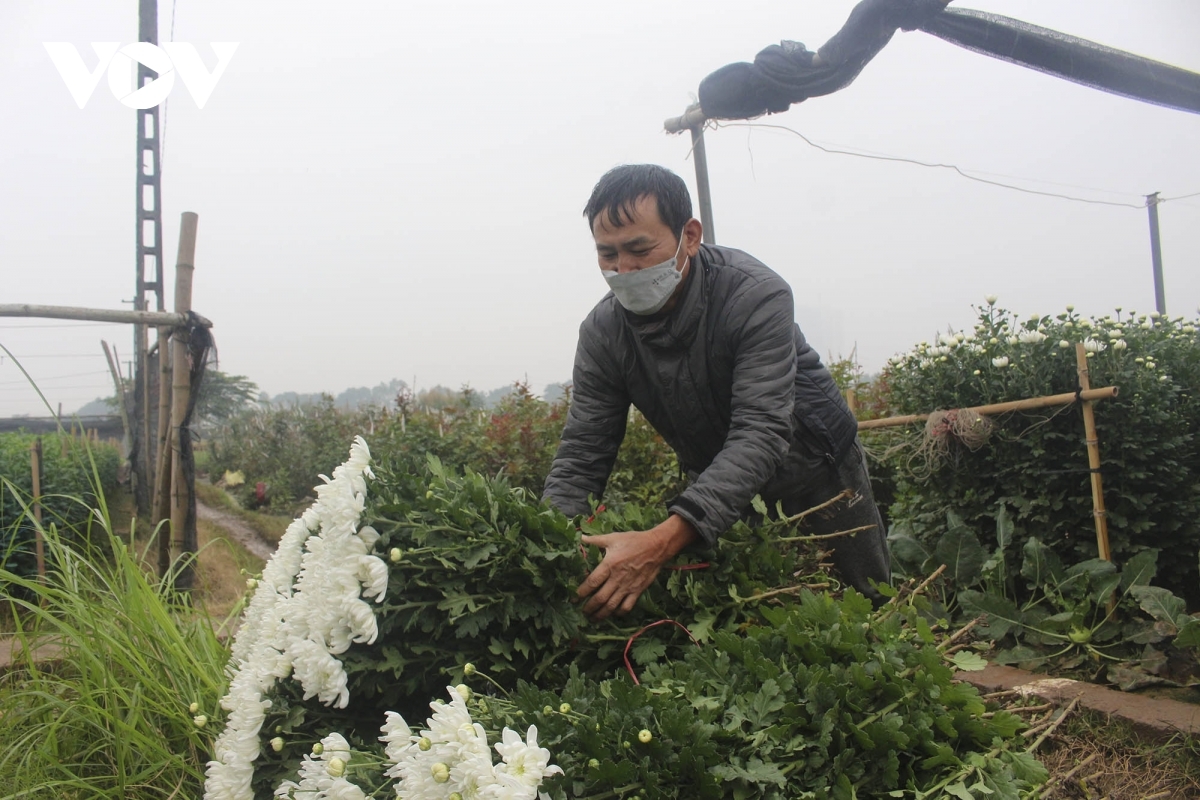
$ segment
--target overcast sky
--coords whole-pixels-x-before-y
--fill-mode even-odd
[[[663,134],[662,120],[682,112],[707,73],[786,38],[817,48],[845,22],[852,0],[610,0],[606,2],[299,2],[162,0],[159,39],[193,43],[211,67],[210,41],[241,43],[203,110],[178,82],[166,106],[163,176],[164,249],[173,267],[181,211],[200,214],[193,306],[214,322],[222,370],[248,376],[267,392],[339,390],[393,379],[487,390],[526,377],[536,389],[569,378],[578,324],[605,291],[581,209],[599,174],[618,163],[657,162],[695,182],[687,138]],[[1021,313],[1056,313],[1071,302],[1084,312],[1153,308],[1147,211],[1034,196],[969,181],[943,170],[821,153],[788,132],[731,126],[707,134],[717,242],[755,254],[793,286],[799,324],[823,355],[857,353],[868,371],[939,330],[967,325],[987,293]],[[900,33],[849,88],[760,121],[795,128],[825,144],[957,165],[982,176],[1041,190],[1139,205],[1150,191],[1170,197],[1200,192],[1200,117],[1113,96],[963,50],[922,32]],[[118,103],[103,80],[84,109],[79,110],[41,43],[72,41],[92,66],[91,42],[137,39],[137,0],[0,1],[0,301],[119,308],[134,294],[135,111]],[[1200,4],[1190,0],[966,0],[960,5],[1002,13],[1200,72]],[[111,391],[99,342],[108,338],[127,359],[132,335],[128,328],[0,318],[0,340],[24,361],[52,402],[68,411]],[[1200,302],[1200,196],[1160,206],[1168,311],[1193,317]],[[0,416],[42,411],[8,358],[0,364]]]

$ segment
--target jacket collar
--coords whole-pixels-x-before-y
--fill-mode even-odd
[[[641,316],[621,308],[627,323],[636,336],[649,346],[673,350],[690,348],[695,338],[706,310],[709,292],[709,274],[711,267],[703,245],[694,256],[679,300],[672,311],[649,316]]]

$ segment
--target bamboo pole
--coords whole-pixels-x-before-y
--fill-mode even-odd
[[[0,317],[32,317],[101,322],[125,323],[177,327],[187,322],[187,317],[178,313],[161,311],[157,312],[137,310],[113,310],[58,306],[22,304],[0,304]],[[201,317],[200,322],[207,327],[211,327],[211,323]]]
[[[122,458],[126,460],[129,458],[129,452],[132,441],[132,434],[124,389],[114,355],[106,341],[102,340],[102,345],[114,384],[122,421],[125,438],[121,445]]]
[[[156,448],[157,455],[152,506],[154,527],[159,530],[158,566],[160,575],[167,575],[171,562],[171,536],[168,528],[159,526],[171,517],[171,480],[173,459],[170,447],[172,384],[172,359],[169,346],[170,328],[158,327],[158,337],[159,365],[160,369],[158,418]]]
[[[170,515],[172,542],[178,544],[185,558],[196,553],[195,530],[188,531],[186,523],[193,489],[185,477],[181,454],[181,440],[186,433],[182,428],[190,398],[190,335],[186,328],[178,328],[172,337],[173,362],[171,419],[172,483]],[[182,216],[177,260],[174,304],[176,313],[185,316],[191,308],[194,252],[198,217],[194,212],[184,212]],[[194,576],[194,566],[190,560],[179,576],[179,588],[191,589]]]
[[[1107,526],[1107,519],[1102,490],[1102,477],[1100,473],[1100,458],[1094,412],[1092,401],[1085,399],[1082,405],[1087,450],[1089,463],[1094,517],[1099,557],[1107,561],[1112,561]],[[1079,385],[1081,389],[1081,397],[1086,394],[1090,388],[1090,378],[1086,352],[1082,343],[1076,343],[1076,354]]]
[[[42,441],[41,437],[37,437],[31,446],[32,503],[32,511],[35,522],[35,556],[38,579],[45,579],[45,558],[44,543],[42,535],[42,510],[40,500],[42,493],[41,481],[43,454]]]
[[[1066,405],[1082,399],[1085,403],[1118,396],[1118,388],[1112,386],[1095,389],[1086,389],[1078,394],[1073,392],[986,405],[964,409],[983,415],[988,415],[1035,409],[1059,405]],[[931,415],[917,414],[891,417],[859,422],[858,429],[863,430],[904,425],[924,421]]]

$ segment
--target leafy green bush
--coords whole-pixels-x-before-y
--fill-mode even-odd
[[[504,474],[512,485],[540,494],[559,443],[569,404],[569,395],[551,404],[535,396],[525,384],[519,383],[491,409],[481,408],[478,394],[468,389],[434,408],[417,408],[404,396],[399,411],[370,408],[357,411],[339,410],[328,396],[316,405],[255,409],[230,421],[215,434],[209,466],[215,478],[227,470],[244,472],[243,499],[248,501],[257,481],[268,484],[268,501],[283,511],[310,496],[315,474],[328,474],[342,459],[345,444],[355,433],[366,433],[395,459],[422,470],[427,455],[434,455],[451,469],[468,469],[488,475]],[[678,494],[686,483],[673,452],[640,413],[633,410],[606,494],[606,501],[658,504]]]
[[[116,489],[120,459],[118,449],[108,444],[86,443],[70,435],[51,434],[42,436],[42,462],[41,503],[45,524],[56,523],[60,529],[86,537],[91,521],[91,510],[98,504],[93,477],[98,478],[100,492],[108,496]],[[33,492],[30,453],[37,436],[21,433],[0,434],[0,567],[21,575],[31,575],[34,571],[33,538],[33,520],[26,514]]]
[[[378,732],[385,708],[399,710],[415,722],[449,682],[470,681],[470,712],[494,743],[503,727],[537,726],[537,735],[564,772],[539,787],[555,800],[577,797],[836,799],[889,795],[1016,798],[1046,778],[1012,714],[986,706],[973,686],[952,681],[953,666],[983,666],[972,652],[949,655],[949,641],[932,633],[926,599],[912,594],[878,611],[851,589],[840,600],[805,589],[817,572],[817,555],[787,521],[736,526],[700,568],[671,570],[648,591],[631,617],[591,624],[571,601],[575,587],[597,556],[582,550],[575,524],[500,478],[452,471],[434,459],[419,471],[376,448],[372,478],[360,454],[355,470],[336,474],[301,538],[290,536],[265,571],[233,651],[237,699],[229,701],[230,721],[240,757],[250,756],[256,797],[264,797],[303,769],[311,784],[348,778],[375,797],[390,794]],[[665,512],[628,507],[579,522],[590,533],[646,527]],[[374,620],[340,621],[327,613],[361,585],[364,597],[384,592],[369,608]],[[474,796],[450,782],[450,764],[426,764],[427,797]],[[444,735],[463,752],[458,721],[440,734],[405,734],[399,744],[413,754],[440,746],[417,737]],[[329,645],[337,666],[312,649],[325,640],[314,624],[330,625],[331,637],[363,630],[363,637]],[[238,719],[241,706],[265,708],[265,719]],[[272,676],[261,694],[244,676]],[[281,589],[279,563],[299,573]],[[210,786],[231,778],[233,770],[210,771]],[[361,508],[360,526],[347,525],[346,513]],[[324,752],[338,732],[337,763]],[[630,661],[628,677],[619,667],[626,652]],[[690,555],[681,566],[700,567]],[[340,784],[347,797],[363,796]]]
[[[1198,605],[1197,551],[1200,546],[1200,384],[1200,345],[1194,323],[1131,313],[1088,319],[1070,310],[1056,316],[1022,317],[990,304],[980,308],[978,322],[971,331],[943,335],[892,361],[881,377],[891,414],[922,413],[1074,391],[1077,385],[1075,342],[1084,342],[1092,354],[1088,358],[1091,386],[1119,386],[1119,397],[1096,403],[1096,418],[1112,556],[1121,564],[1150,547],[1161,550],[1158,582]],[[890,512],[894,529],[932,547],[946,531],[946,509],[953,509],[970,529],[987,530],[1002,506],[1012,515],[1014,548],[1036,536],[1069,565],[1097,556],[1081,407],[1076,405],[999,416],[978,424],[986,443],[972,450],[971,436],[948,435],[949,421],[931,436],[916,428],[867,435],[897,484]]]

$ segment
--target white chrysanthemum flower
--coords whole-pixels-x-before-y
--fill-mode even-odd
[[[532,788],[538,786],[544,778],[563,773],[560,767],[549,764],[551,755],[547,749],[537,746],[537,726],[530,726],[525,741],[515,732],[507,728],[503,729],[502,742],[496,744],[495,748],[503,759],[503,764],[496,767],[497,777],[506,776]]]
[[[1000,356],[992,359],[993,366],[999,368],[1003,368],[1009,365],[1009,358],[1006,356]]]
[[[306,754],[298,775],[300,782],[283,781],[273,794],[277,797],[290,798],[297,800],[365,800],[366,795],[360,788],[343,777],[346,765],[351,757],[349,745],[341,734],[333,733],[321,740],[321,749],[317,758]]]
[[[1047,335],[1037,330],[1027,330],[1021,332],[1017,338],[1021,343],[1030,344],[1038,344],[1046,340]]]
[[[1090,338],[1083,341],[1085,351],[1089,353],[1099,353],[1106,349],[1107,346],[1102,341]]]

